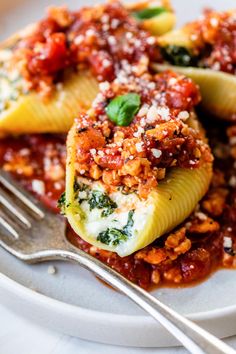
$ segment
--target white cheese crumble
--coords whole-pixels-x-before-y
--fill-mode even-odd
[[[42,195],[45,194],[45,186],[44,182],[40,180],[34,179],[32,182],[32,187],[33,191],[37,193],[38,194]]]
[[[137,115],[141,117],[145,116],[148,112],[149,108],[150,107],[146,104],[144,104],[140,109]]]
[[[157,106],[156,108],[153,104],[149,109],[147,113],[147,122],[149,123],[153,123],[156,119],[158,117],[158,113]]]
[[[79,45],[83,42],[84,38],[84,36],[80,34],[81,35],[79,35],[74,39],[74,43],[77,45]]]
[[[156,43],[156,41],[155,37],[151,36],[152,37],[148,37],[147,40],[146,40],[149,45],[152,45]]]
[[[153,155],[155,158],[159,158],[162,154],[162,151],[158,149],[152,148],[151,151]]]
[[[101,82],[99,85],[100,90],[104,92],[105,91],[109,90],[110,88],[110,83],[107,81],[103,81],[105,82]]]
[[[168,107],[158,107],[157,110],[158,113],[162,119],[168,121],[170,118],[170,111]]]
[[[105,68],[111,66],[111,61],[107,59],[104,59],[102,62],[103,67]]]
[[[120,24],[120,20],[119,20],[115,18],[111,20],[111,27],[112,29],[116,29],[119,25]]]
[[[195,215],[199,220],[203,221],[207,220],[207,215],[202,212],[196,212]]]
[[[107,40],[108,40],[108,42],[112,47],[112,45],[116,45],[117,42],[115,37],[113,36],[109,36]]]
[[[133,135],[133,136],[138,138],[139,137],[145,132],[143,128],[139,126],[137,130]]]
[[[177,117],[179,119],[184,121],[188,119],[189,117],[189,112],[185,111],[181,111],[181,113],[180,111]]]
[[[211,18],[210,21],[211,26],[213,27],[217,27],[219,22],[218,23],[218,19],[216,18]]]
[[[85,191],[79,191],[78,194],[79,199],[86,199],[88,195],[89,194]]]
[[[94,29],[88,29],[85,34],[87,35],[85,36],[91,37],[95,35],[96,33]]]
[[[143,150],[143,142],[139,142],[141,143],[136,143],[135,145],[137,152],[142,152]]]
[[[177,83],[177,79],[173,77],[169,79],[168,84],[171,86]]]
[[[102,157],[105,155],[103,151],[98,151],[98,155]]]
[[[232,248],[232,241],[231,237],[225,236],[223,239],[223,247],[226,248]]]
[[[93,155],[97,154],[96,153],[96,149],[92,148],[94,149],[90,149],[90,153]]]

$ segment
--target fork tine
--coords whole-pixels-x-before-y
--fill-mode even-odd
[[[3,214],[1,210],[0,211],[0,224],[10,235],[16,239],[19,239],[19,235],[16,229],[11,225],[9,219],[6,217],[7,216]]]
[[[0,203],[10,212],[20,221],[23,225],[24,226],[29,229],[32,226],[30,222],[19,210],[13,203],[14,203],[4,192],[0,187]]]
[[[10,177],[8,174],[1,170],[0,173],[0,183],[9,191],[23,203],[30,211],[34,213],[34,214],[38,219],[42,219],[45,215],[43,211],[37,206],[32,202],[32,197],[28,196],[25,195],[28,193],[23,192],[14,182]]]

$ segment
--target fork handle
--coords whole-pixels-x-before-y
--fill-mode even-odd
[[[44,260],[48,259],[53,260],[72,260],[89,270],[101,279],[126,295],[148,313],[172,334],[191,353],[196,354],[236,354],[236,351],[219,339],[164,304],[146,291],[131,282],[117,272],[100,261],[81,250],[71,245],[67,245],[67,250],[58,250],[50,252],[46,256],[44,253]]]

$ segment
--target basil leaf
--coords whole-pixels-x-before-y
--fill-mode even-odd
[[[108,105],[106,109],[107,114],[110,120],[114,122],[116,125],[121,126],[128,126],[132,121],[135,115],[138,111],[141,103],[139,94],[134,93],[130,93],[117,97],[111,101]]]
[[[133,15],[136,19],[141,20],[149,19],[159,15],[165,12],[169,12],[168,11],[166,8],[162,7],[154,7],[152,8],[147,8],[133,13]]]

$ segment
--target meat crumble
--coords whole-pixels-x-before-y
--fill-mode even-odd
[[[212,156],[208,145],[204,142],[202,131],[198,126],[194,127],[189,123],[194,117],[193,107],[200,101],[200,95],[198,89],[191,80],[171,72],[153,75],[147,73],[140,77],[126,75],[127,83],[119,82],[119,76],[112,83],[104,82],[100,84],[100,91],[91,108],[88,112],[80,114],[75,121],[76,133],[75,143],[76,147],[76,166],[77,174],[96,180],[101,180],[107,189],[117,186],[123,186],[127,192],[136,190],[141,198],[146,198],[151,189],[157,186],[159,180],[165,178],[167,169],[172,167],[189,168],[197,168],[204,163],[212,161]],[[111,121],[108,116],[107,106],[115,97],[123,97],[130,92],[138,94],[140,98],[140,104],[137,112],[128,126],[118,126]],[[127,70],[131,66],[126,62]]]
[[[121,68],[122,61],[128,61],[132,66],[132,70],[140,74],[148,68],[150,60],[159,60],[160,56],[159,50],[156,44],[156,38],[142,28],[141,22],[139,22],[131,15],[130,11],[117,1],[113,1],[106,4],[83,8],[78,11],[73,12],[64,7],[58,8],[49,8],[47,18],[39,22],[35,30],[29,35],[19,41],[15,46],[13,59],[20,70],[21,74],[27,82],[30,89],[35,89],[45,96],[49,95],[53,89],[55,83],[60,81],[65,70],[69,68],[75,70],[89,68],[98,80],[102,81],[106,80],[110,81],[114,80]]]
[[[236,74],[236,14],[235,10],[224,12],[217,12],[209,9],[204,11],[200,19],[190,23],[185,26],[184,29],[189,35],[191,46],[188,54],[186,51],[185,55],[190,56],[185,63],[189,62],[190,65],[213,69],[213,70],[226,72],[232,74]]]

